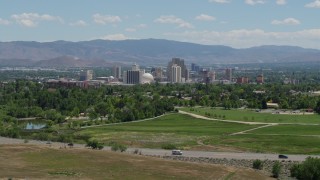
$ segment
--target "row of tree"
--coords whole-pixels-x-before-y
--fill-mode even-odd
[[[157,83],[148,85],[122,86],[104,86],[100,88],[93,88],[83,89],[76,87],[68,88],[64,87],[56,88],[51,88],[44,83],[40,83],[26,80],[18,80],[5,84],[1,84],[0,91],[0,99],[1,127],[11,126],[13,130],[14,118],[20,118],[37,117],[50,120],[56,123],[64,122],[65,118],[69,116],[76,117],[83,114],[91,119],[103,118],[108,119],[113,122],[130,121],[158,116],[166,112],[174,110],[174,106],[193,106],[197,105],[214,107],[216,106],[225,107],[226,109],[244,107],[265,109],[267,102],[279,103],[280,108],[289,109],[313,109],[320,113],[320,97],[311,95],[308,91],[313,91],[320,90],[320,84],[314,84],[287,85],[277,84],[253,85],[252,84],[242,85],[226,85],[220,84],[216,85],[208,84],[173,84],[161,85]]]

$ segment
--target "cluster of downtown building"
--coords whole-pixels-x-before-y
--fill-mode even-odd
[[[138,64],[134,63],[131,67],[131,69],[123,70],[121,66],[114,66],[112,70],[113,76],[105,77],[95,77],[94,79],[94,74],[93,70],[84,70],[80,71],[79,76],[79,81],[69,82],[61,82],[63,83],[72,84],[71,86],[87,87],[92,86],[98,87],[103,84],[118,85],[124,85],[147,84],[156,82],[165,84],[168,83],[210,83],[235,84],[233,83],[245,84],[249,83],[249,77],[240,77],[234,78],[233,75],[234,68],[222,68],[216,69],[208,68],[204,68],[192,62],[189,70],[185,63],[184,59],[178,58],[172,58],[168,63],[167,67],[156,67],[141,69]],[[264,79],[263,75],[259,75],[254,82],[260,84],[264,83]],[[61,83],[60,81],[53,81],[50,83]],[[216,74],[219,74],[219,78],[216,80]]]
[[[159,67],[152,67],[148,74],[144,69],[140,69],[137,64],[133,64],[131,70],[123,71],[123,76],[121,76],[121,67],[116,65],[113,69],[115,79],[122,81],[123,84],[140,84],[151,83],[156,81],[160,83],[215,83],[232,84],[236,83],[241,84],[249,84],[249,78],[245,76],[237,77],[238,78],[233,77],[234,68],[221,68],[217,69],[213,70],[212,68],[204,68],[192,62],[189,70],[185,63],[184,59],[178,58],[172,58],[172,60],[168,62],[167,68]],[[264,83],[264,78],[262,73],[255,78],[254,83],[260,84]],[[216,79],[216,70],[218,71],[219,77],[220,78]]]

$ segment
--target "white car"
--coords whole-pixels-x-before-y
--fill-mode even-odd
[[[172,155],[182,155],[182,151],[180,150],[172,150]]]

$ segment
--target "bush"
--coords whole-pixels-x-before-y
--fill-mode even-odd
[[[253,163],[253,168],[256,169],[262,170],[263,168],[263,162],[262,161],[257,159],[258,160],[254,160]]]
[[[273,177],[278,178],[281,172],[281,163],[278,161],[276,161],[273,166],[272,169],[272,171]]]
[[[125,152],[127,149],[128,148],[124,145],[113,142],[111,145],[111,149],[112,151],[116,151]]]
[[[96,140],[89,140],[86,145],[86,147],[89,147],[93,149],[99,149],[99,150],[103,149],[103,144],[101,143]]]
[[[139,153],[139,149],[135,149],[133,153],[134,154],[138,154]]]
[[[319,158],[315,158],[309,157],[301,164],[296,164],[292,166],[290,170],[291,174],[292,177],[296,177],[299,180],[309,179],[312,180],[316,180],[320,179],[320,160]]]
[[[299,175],[301,171],[301,165],[299,164],[294,164],[290,169],[291,178],[292,177],[297,177],[295,178],[299,179]]]
[[[177,149],[177,147],[173,144],[164,144],[160,147],[162,147],[162,149],[173,150],[173,149]]]

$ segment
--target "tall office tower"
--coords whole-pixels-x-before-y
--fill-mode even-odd
[[[209,75],[209,78],[211,82],[216,80],[216,75],[215,71],[210,71],[208,77]]]
[[[157,68],[153,68],[152,71],[152,75],[153,75],[155,79],[160,81],[161,80],[163,75],[163,71],[161,67],[155,67]]]
[[[132,65],[132,70],[135,71],[140,70],[139,65],[137,65],[136,63]]]
[[[94,79],[93,78],[93,70],[87,70],[83,71],[84,70],[80,71],[80,81],[85,81]]]
[[[142,80],[142,77],[145,72],[144,70],[140,70],[138,65],[136,64],[135,63],[132,67],[132,70],[124,71],[123,78],[123,82],[126,84],[140,84]]]
[[[192,63],[191,66],[191,71],[198,72],[200,71],[200,66],[194,63]]]
[[[173,65],[172,65],[171,69],[171,73],[172,81],[170,82],[175,83],[181,83],[182,81],[182,76],[181,72],[182,68],[176,64],[175,64]]]
[[[232,79],[232,69],[231,68],[227,68],[225,71],[225,75],[227,80],[231,81]]]
[[[263,84],[264,82],[264,78],[263,74],[259,75],[258,75],[256,80],[258,84]]]
[[[175,63],[178,67],[179,65],[181,69],[181,78],[184,78],[185,81],[188,80],[188,74],[186,66],[184,63],[184,60],[179,58],[172,58],[172,60],[168,63],[167,70],[167,77],[169,82],[173,82],[172,77],[172,67]]]
[[[120,79],[121,77],[121,66],[114,66],[113,69],[113,74],[115,78]]]

